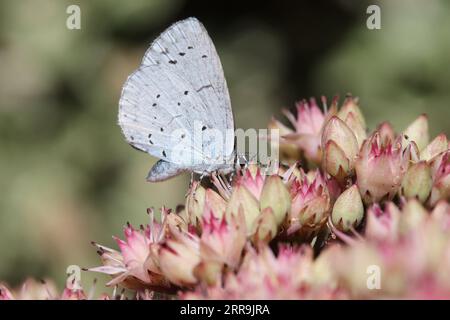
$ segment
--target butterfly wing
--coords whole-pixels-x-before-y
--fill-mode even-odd
[[[227,139],[233,143],[229,145],[225,155],[230,155],[234,148],[234,126],[233,116],[229,94],[220,59],[216,51],[215,47],[204,26],[195,18],[189,18],[175,23],[165,31],[155,40],[147,51],[142,62],[143,65],[151,65],[160,64],[179,75],[189,82],[202,99],[206,105],[214,111],[214,128],[228,133]]]
[[[131,75],[123,88],[119,111],[119,124],[128,142],[133,146],[154,156],[182,166],[191,166],[196,163],[197,159],[201,159],[203,151],[192,143],[192,133],[194,129],[195,119],[200,119],[208,126],[212,126],[212,112],[195,92],[189,83],[174,73],[157,65],[143,66]],[[178,149],[179,154],[173,154]],[[180,154],[182,150],[186,154]]]
[[[234,148],[234,124],[229,95],[220,60],[212,42],[205,29],[197,19],[190,18],[174,24],[161,34],[152,44],[145,55],[141,67],[128,78],[121,95],[119,111],[119,123],[128,142],[135,147],[154,156],[185,167],[191,167],[203,162],[215,163],[230,158]],[[207,128],[219,131],[223,136],[223,148],[218,151],[204,150],[212,147],[199,145],[191,138],[197,123],[201,123],[200,130]],[[214,154],[214,157],[208,158],[207,154]]]

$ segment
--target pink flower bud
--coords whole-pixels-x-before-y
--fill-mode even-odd
[[[326,223],[331,210],[331,201],[326,184],[319,172],[317,172],[315,178],[310,182],[306,176],[302,179],[296,179],[291,186],[291,192],[292,200],[291,209],[288,218],[288,235],[299,230],[301,233],[314,234]]]
[[[255,165],[251,165],[246,169],[244,170],[243,174],[238,177],[237,183],[243,185],[246,189],[250,191],[255,198],[259,200],[261,195],[264,184],[265,179],[265,175],[262,175],[260,168]]]
[[[437,157],[432,166],[434,167],[433,174],[433,185],[429,202],[432,207],[441,199],[446,200],[450,200],[450,150]]]
[[[200,253],[202,261],[214,261],[219,262],[233,269],[238,265],[246,240],[245,220],[242,214],[236,216],[232,216],[227,220],[225,216],[219,219],[210,214],[203,217],[203,229],[200,241]]]
[[[392,126],[389,122],[382,122],[378,127],[376,131],[379,134],[380,138],[380,144],[382,145],[386,145],[390,142],[394,141],[396,137],[396,135]]]
[[[399,138],[392,144],[389,140],[386,145],[381,144],[379,132],[375,132],[369,139],[364,142],[355,165],[358,186],[363,199],[366,204],[378,202],[385,198],[392,199],[399,188],[404,174],[408,168],[409,156],[410,153],[409,149],[403,152]]]
[[[320,148],[321,144],[321,131],[325,122],[326,116],[320,109],[317,104],[316,100],[313,98],[309,101],[303,100],[296,104],[297,114],[295,117],[291,112],[284,110],[284,114],[289,120],[295,129],[294,132],[283,134],[287,130],[282,130],[281,134],[284,141],[293,145],[297,146],[299,150],[303,151],[306,158],[310,161],[317,164],[321,162],[321,152]],[[324,104],[326,104],[325,97],[323,99]]]
[[[131,274],[144,282],[148,282],[150,281],[148,273],[144,266],[144,264],[150,252],[149,228],[143,231],[135,230],[131,225],[127,225],[124,229],[125,237],[125,241],[118,238],[115,238],[122,254],[123,263]]]
[[[0,283],[0,300],[13,300],[15,299],[13,295],[9,289],[6,285],[7,284]]]
[[[172,237],[162,244],[158,253],[158,259],[161,270],[166,278],[171,282],[179,286],[186,286],[188,287],[194,284],[198,281],[194,274],[194,270],[200,262],[199,239],[194,235],[171,228],[170,234],[171,232]]]
[[[379,242],[392,242],[397,240],[398,236],[399,223],[401,214],[399,209],[391,202],[387,202],[383,211],[378,204],[375,204],[367,210],[367,218],[365,230],[365,235],[367,239],[372,240]]]

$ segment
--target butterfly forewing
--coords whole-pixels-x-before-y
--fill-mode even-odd
[[[141,67],[129,77],[123,89],[119,109],[119,123],[128,142],[135,147],[157,157],[188,168],[203,162],[210,163],[219,162],[230,158],[235,144],[229,142],[234,140],[234,128],[233,119],[228,91],[219,58],[212,42],[203,26],[194,18],[189,18],[171,26],[154,41],[144,57]],[[221,148],[211,147],[207,139],[204,145],[192,139],[194,130],[215,129],[223,134],[223,140],[218,145],[226,144]]]
[[[214,110],[215,128],[225,131],[226,128],[230,132],[234,131],[234,126],[232,110],[227,86],[219,56],[212,41],[203,25],[196,18],[188,18],[188,19],[175,23],[161,34],[152,44],[145,54],[142,65],[150,65],[159,64],[181,76],[189,82],[208,107]],[[227,154],[232,153],[233,145],[230,150],[227,150]],[[229,139],[233,140],[232,135]]]

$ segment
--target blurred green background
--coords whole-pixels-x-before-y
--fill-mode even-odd
[[[136,225],[147,222],[146,207],[166,205],[173,208],[183,202],[189,177],[183,176],[158,184],[147,183],[144,178],[155,159],[130,148],[124,140],[116,123],[118,103],[121,87],[128,75],[137,67],[151,41],[172,22],[194,15],[205,24],[219,52],[228,82],[237,126],[264,128],[273,113],[279,117],[281,107],[292,107],[295,101],[304,97],[353,93],[359,97],[370,128],[387,118],[399,131],[421,113],[430,115],[432,136],[442,132],[450,133],[450,1],[267,1],[224,1],[222,5],[212,1],[154,0],[115,1],[111,0],[80,1],[70,0],[1,0],[0,8],[0,279],[16,285],[27,276],[54,278],[63,286],[67,265],[94,266],[100,262],[89,242],[93,240],[115,248],[111,235],[120,235],[127,220]],[[382,29],[370,31],[366,27],[366,7],[373,3],[380,4]],[[67,30],[66,7],[75,3],[81,7],[81,30]]]

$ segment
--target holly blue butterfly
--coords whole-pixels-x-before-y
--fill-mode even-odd
[[[127,141],[135,148],[160,159],[148,173],[147,180],[153,182],[165,180],[184,171],[189,171],[203,174],[217,171],[225,173],[231,172],[234,167],[234,123],[229,94],[221,63],[213,43],[203,25],[195,18],[189,18],[175,23],[163,32],[151,45],[147,51],[139,68],[129,76],[123,88],[119,104],[118,122]]]

